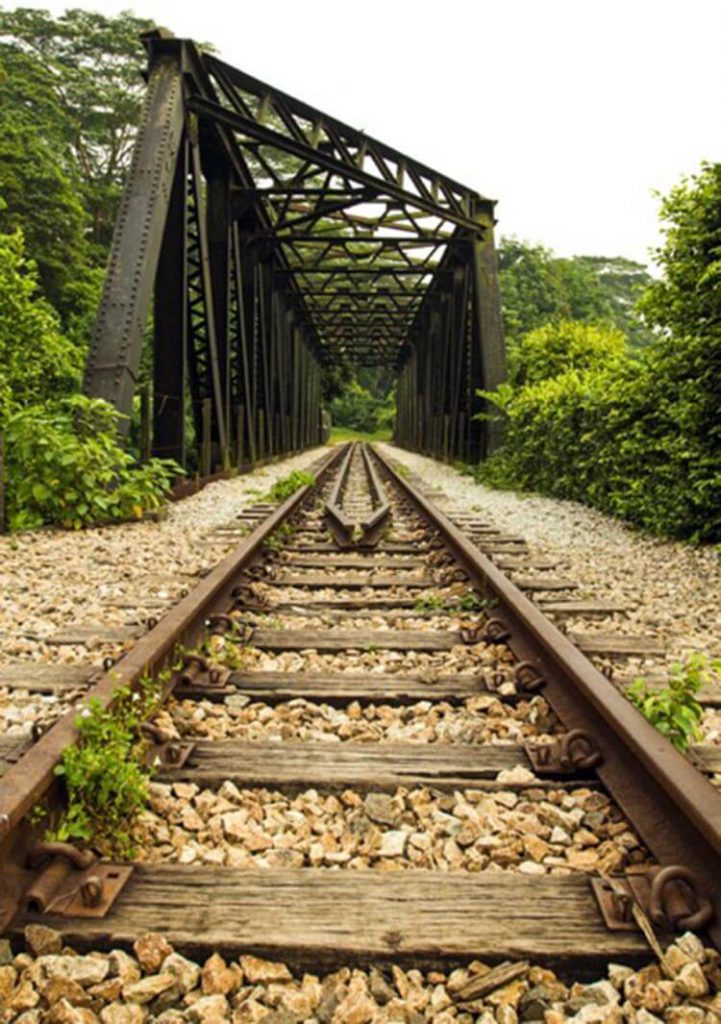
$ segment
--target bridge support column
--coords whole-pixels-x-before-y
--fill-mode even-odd
[[[495,413],[492,404],[476,395],[474,390],[494,391],[506,378],[506,356],[503,334],[496,252],[493,239],[493,221],[492,210],[476,214],[485,229],[483,237],[472,241],[473,255],[473,333],[471,375],[474,383],[473,402],[473,415],[480,413]],[[470,452],[473,462],[484,458],[500,445],[503,434],[502,425],[495,415],[493,419],[480,422],[473,421],[470,442]]]
[[[185,399],[187,384],[187,294],[186,249],[187,223],[185,198],[188,169],[187,139],[182,140],[172,189],[155,283],[154,304],[153,415],[153,455],[174,459],[182,466],[186,466]]]
[[[154,283],[172,191],[184,122],[180,40],[161,40],[161,49],[151,62],[146,100],[114,234],[109,263],[86,366],[83,389],[86,394],[106,399],[123,415],[122,429],[127,432],[140,365],[143,335],[153,294]]]

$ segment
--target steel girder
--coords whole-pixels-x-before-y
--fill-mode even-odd
[[[127,416],[140,366],[143,331],[153,303],[154,450],[184,463],[203,437],[217,464],[242,463],[304,447],[319,440],[322,367],[356,363],[396,365],[399,371],[397,441],[449,459],[479,457],[498,440],[476,416],[485,407],[476,390],[492,390],[505,376],[493,234],[493,203],[462,185],[354,129],[160,30],[144,37],[149,53],[148,93],[120,214],[85,378],[86,392],[108,398]]]

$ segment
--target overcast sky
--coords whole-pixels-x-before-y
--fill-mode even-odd
[[[647,263],[650,247],[658,243],[657,190],[663,192],[705,160],[721,160],[721,0],[606,0],[602,3],[585,0],[368,0],[353,4],[339,0],[259,0],[240,2],[217,0],[75,0],[51,2],[3,5],[44,7],[58,14],[70,5],[114,14],[128,7],[181,35],[213,43],[224,59],[425,162],[498,201],[498,232],[544,243],[560,254],[625,255]]]

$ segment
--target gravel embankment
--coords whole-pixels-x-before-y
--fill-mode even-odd
[[[624,614],[581,623],[584,631],[633,633],[658,639],[667,649],[666,665],[648,662],[643,666],[661,670],[693,648],[716,657],[721,656],[721,549],[712,546],[696,547],[678,542],[656,539],[637,532],[609,516],[578,503],[531,494],[501,491],[484,486],[449,466],[385,443],[378,448],[419,475],[426,486],[441,488],[447,500],[438,504],[479,513],[479,517],[505,532],[524,536],[534,557],[558,560],[557,574],[572,578],[582,589],[573,592],[574,599],[585,597],[622,602],[629,610]],[[626,662],[631,672],[640,666],[637,659]],[[567,628],[580,628],[580,622],[566,622]]]
[[[316,448],[245,475],[211,484],[195,495],[169,506],[166,519],[158,522],[150,520],[74,532],[44,529],[0,537],[0,666],[20,662],[100,665],[105,655],[115,656],[133,641],[58,646],[48,642],[58,630],[99,623],[112,627],[139,624],[148,616],[160,617],[170,604],[195,585],[201,572],[215,564],[238,540],[212,531],[234,520],[241,510],[259,501],[275,481],[296,469],[306,468],[325,451]],[[24,734],[34,721],[56,715],[68,699],[0,688],[0,733]]]

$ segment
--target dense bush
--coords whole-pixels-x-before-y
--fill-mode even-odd
[[[506,416],[506,436],[503,448],[478,469],[480,479],[498,486],[515,486],[584,502],[655,532],[706,540],[721,540],[721,460],[718,439],[705,430],[700,412],[703,407],[694,380],[685,387],[673,379],[665,345],[658,345],[639,354],[620,357],[612,348],[607,360],[585,369],[572,369],[526,385],[504,384],[491,398]]]
[[[34,264],[26,258],[22,233],[18,231],[11,234],[0,234],[0,430],[6,417],[21,405],[40,402],[51,396],[69,392],[79,382],[81,354],[61,333],[59,319],[52,307],[38,292],[37,272]]]
[[[620,330],[573,321],[560,321],[550,323],[528,333],[511,347],[509,354],[509,381],[514,384],[533,384],[571,370],[581,371],[618,364],[627,354],[627,344],[624,336]]]
[[[366,433],[373,433],[380,429],[391,426],[395,415],[395,399],[393,394],[389,394],[384,397],[377,397],[354,379],[339,396],[333,399],[329,407],[333,424]]]
[[[54,403],[29,407],[8,418],[5,431],[6,444],[8,517],[11,529],[27,529],[47,523],[77,529],[87,525],[137,518],[163,504],[173,478],[180,470],[172,461],[154,459],[143,465],[137,465],[129,454],[119,446],[117,430],[118,413],[104,401],[76,396]]]

